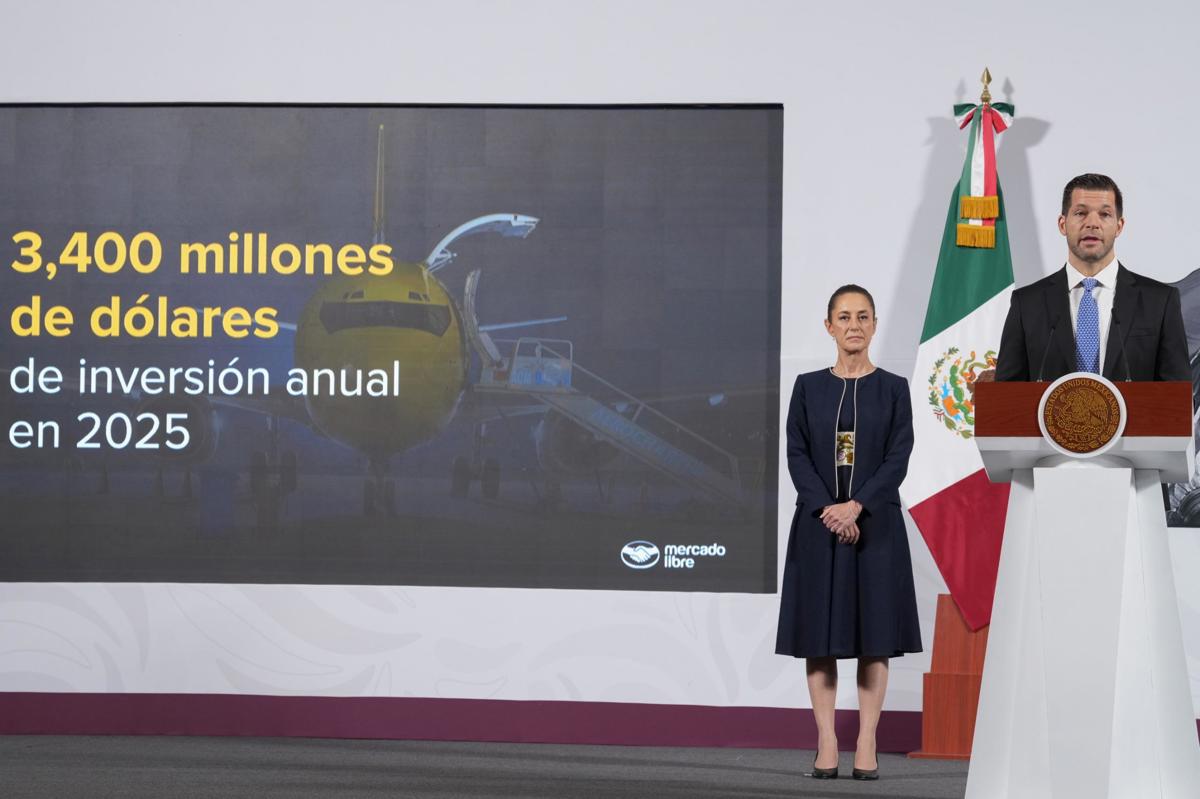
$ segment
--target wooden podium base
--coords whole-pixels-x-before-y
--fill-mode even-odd
[[[908,755],[912,758],[962,760],[970,760],[989,627],[974,632],[970,630],[949,594],[938,596],[931,669],[924,677],[921,750]]]

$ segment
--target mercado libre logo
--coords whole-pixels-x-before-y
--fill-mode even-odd
[[[660,551],[657,545],[645,540],[628,542],[621,550],[621,560],[627,566],[634,569],[649,569],[658,563],[660,558]]]
[[[957,347],[951,347],[936,360],[929,378],[929,403],[934,415],[949,431],[969,440],[974,434],[975,382],[994,380],[997,351],[989,350],[980,359],[974,349],[965,357]]]

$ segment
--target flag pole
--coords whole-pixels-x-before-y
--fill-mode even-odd
[[[1000,335],[1014,282],[1003,198],[996,167],[995,139],[1011,125],[1015,111],[1010,102],[992,100],[990,70],[985,66],[980,77],[982,88],[978,101],[954,105],[955,124],[967,133],[967,151],[960,177],[953,187],[914,373],[910,382],[917,444],[901,495],[951,593],[938,597],[930,671],[924,675],[922,707],[922,748],[911,757],[966,759],[970,756],[1008,495],[1008,486],[989,482],[974,444],[975,384],[994,376]]]

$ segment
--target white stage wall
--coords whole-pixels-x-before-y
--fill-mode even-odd
[[[1066,252],[1054,225],[1063,182],[1084,170],[1115,176],[1125,192],[1127,224],[1117,252],[1132,269],[1173,282],[1200,265],[1191,241],[1200,158],[1193,144],[1200,116],[1193,103],[1199,9],[1191,3],[929,3],[677,2],[346,2],[338,5],[274,0],[179,5],[129,0],[122,2],[5,3],[6,45],[0,51],[2,101],[164,101],[484,103],[567,103],[783,102],[785,106],[782,376],[784,406],[795,374],[829,364],[833,352],[820,323],[829,291],[851,279],[875,291],[882,325],[872,353],[881,367],[910,375],[952,184],[961,168],[966,138],[952,125],[951,104],[978,98],[978,73],[990,66],[995,97],[1016,103],[1016,124],[1002,137],[999,158],[1018,282],[1025,283],[1059,266]],[[266,693],[590,700],[788,707],[807,704],[802,666],[773,654],[776,596],[436,588],[12,583],[0,585],[0,690]],[[1200,698],[1200,530],[1171,532],[1194,697]],[[927,654],[894,660],[888,709],[918,710]],[[931,644],[935,595],[945,589],[918,535],[911,537],[926,647]],[[790,485],[780,495],[782,548],[792,505]],[[854,707],[853,681],[843,681],[842,706]]]

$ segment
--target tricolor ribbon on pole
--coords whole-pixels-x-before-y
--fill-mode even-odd
[[[959,104],[954,107],[955,118],[960,129],[970,126],[968,150],[959,185],[960,202],[956,241],[959,247],[995,248],[995,221],[1000,213],[996,167],[995,144],[996,136],[1006,130],[1012,122],[1014,108],[1010,103],[983,103],[977,104]]]

